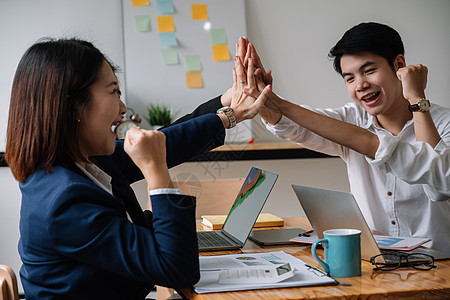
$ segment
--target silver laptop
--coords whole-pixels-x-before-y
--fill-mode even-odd
[[[335,228],[348,228],[361,230],[361,253],[362,259],[369,261],[371,257],[382,253],[392,252],[395,250],[380,250],[376,241],[362,214],[356,201],[351,193],[310,187],[297,185],[292,185],[300,203],[308,219],[319,238],[323,238],[323,231]],[[426,248],[417,248],[407,253],[416,253],[427,254],[433,256],[435,260],[441,260],[450,259],[450,253],[441,252]]]
[[[374,238],[372,233],[365,220],[356,201],[351,193],[310,187],[297,185],[292,185],[300,203],[308,219],[319,238],[323,238],[323,231],[330,229],[343,228],[357,229],[361,230],[361,256],[363,260],[369,261],[371,257],[380,254],[381,252]]]
[[[199,247],[199,251],[226,250],[241,249],[244,245],[269,195],[277,179],[278,175],[258,168],[252,167],[243,184],[228,214],[224,224],[220,231],[205,231],[197,232]]]

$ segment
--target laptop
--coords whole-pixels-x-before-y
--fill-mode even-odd
[[[232,250],[241,249],[244,245],[279,175],[252,166],[226,218],[224,225],[220,231],[205,231],[197,232],[199,251]]]
[[[373,235],[364,218],[356,201],[351,193],[317,188],[298,185],[292,185],[298,199],[305,213],[315,232],[319,238],[323,238],[323,231],[336,228],[348,228],[361,230],[361,259],[369,261],[371,257],[381,253]]]
[[[344,228],[357,229],[361,230],[361,256],[363,260],[370,261],[370,257],[383,253],[395,251],[396,250],[380,250],[373,235],[364,218],[355,199],[351,193],[310,187],[297,185],[292,185],[298,199],[305,213],[315,232],[319,238],[323,238],[323,231],[335,228]],[[417,248],[407,253],[419,253],[431,255],[436,260],[450,259],[450,253],[446,253],[426,248]]]

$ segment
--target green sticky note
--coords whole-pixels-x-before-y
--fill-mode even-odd
[[[201,71],[202,69],[200,55],[186,55],[185,58],[185,64],[186,62],[185,70],[188,71]]]
[[[212,45],[222,45],[227,44],[227,41],[225,29],[221,28],[210,29],[210,37]]]
[[[169,48],[167,49],[161,49],[161,53],[162,61],[164,65],[174,65],[179,64],[177,49],[175,48]]]
[[[151,29],[151,25],[150,16],[146,15],[138,15],[140,16],[135,16],[134,20],[135,24],[136,31],[141,32],[150,32],[152,28]]]

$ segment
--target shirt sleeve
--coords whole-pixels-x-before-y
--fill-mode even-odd
[[[278,123],[274,125],[268,123],[262,118],[262,122],[271,133],[279,137],[296,143],[303,147],[332,156],[339,156],[345,159],[346,154],[346,149],[340,145],[324,138],[302,127],[283,115]]]
[[[425,142],[419,141],[411,143],[403,142],[397,137],[384,133],[379,132],[378,136],[380,143],[374,159],[366,157],[366,160],[371,164],[386,172],[389,172],[410,184],[422,184],[426,193],[431,200],[436,201],[449,201],[450,193],[450,148],[441,146],[433,147]]]
[[[158,189],[153,189],[149,191],[149,196],[158,195],[167,194],[182,195],[182,193],[180,189],[176,188],[162,188]]]

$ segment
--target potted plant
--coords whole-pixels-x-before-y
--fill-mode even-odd
[[[165,125],[169,124],[173,121],[173,117],[171,107],[167,105],[157,104],[150,104],[147,108],[147,113],[146,117],[145,117],[152,129],[157,129]]]

